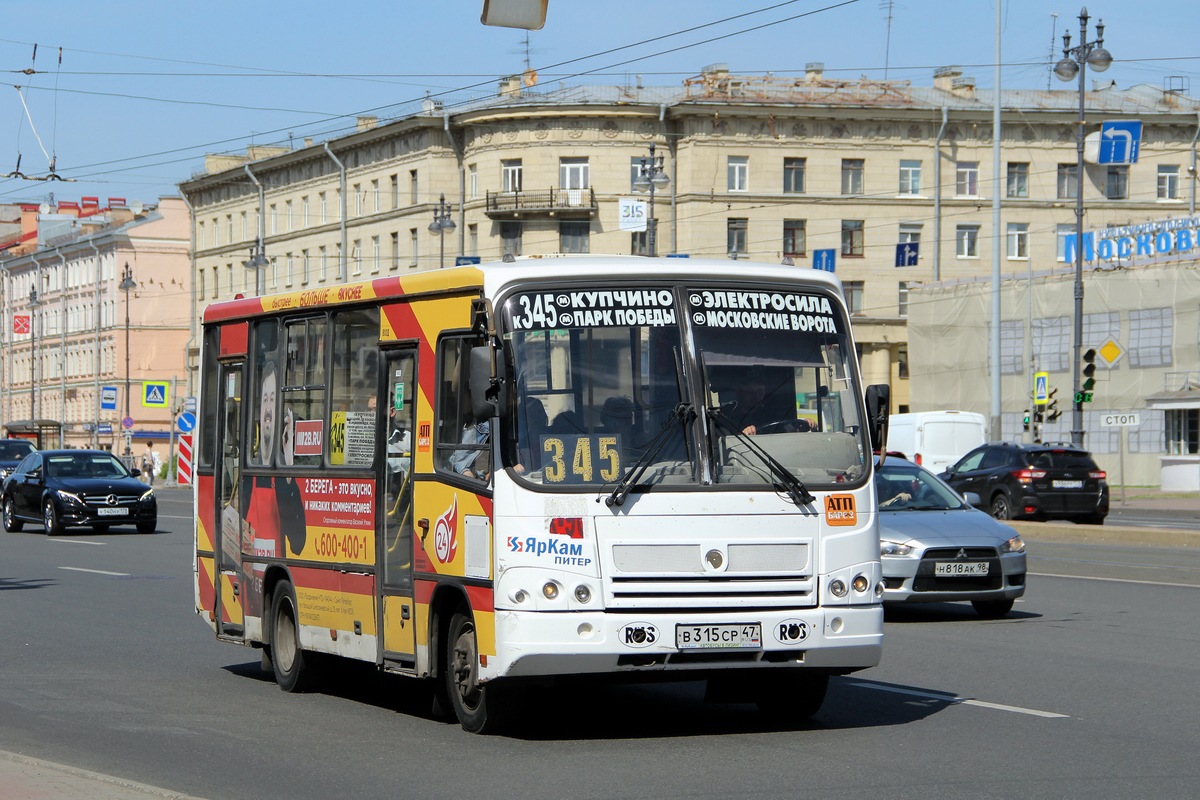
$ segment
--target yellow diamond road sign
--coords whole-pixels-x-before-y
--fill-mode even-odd
[[[1125,350],[1121,346],[1115,339],[1110,337],[1097,350],[1098,355],[1102,358],[1108,367],[1114,366],[1121,357],[1125,354]]]

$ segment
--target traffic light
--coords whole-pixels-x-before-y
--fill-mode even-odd
[[[1082,372],[1084,379],[1081,385],[1081,402],[1092,402],[1092,391],[1095,385],[1096,381],[1094,377],[1096,370],[1095,359],[1097,351],[1093,348],[1089,348],[1083,355],[1083,361],[1087,364],[1083,367]]]
[[[1045,407],[1044,416],[1045,421],[1054,422],[1060,417],[1062,412],[1057,407],[1057,402],[1056,395],[1058,390],[1057,387],[1050,390],[1048,394],[1048,401]]]
[[[1025,432],[1030,431],[1031,419],[1031,414],[1029,409],[1025,409],[1023,415],[1023,427]]]

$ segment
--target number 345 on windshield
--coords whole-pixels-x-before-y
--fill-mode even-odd
[[[544,469],[543,478],[546,483],[578,484],[600,482],[610,482],[618,480],[621,474],[619,437],[615,435],[558,435],[542,437],[543,465]]]

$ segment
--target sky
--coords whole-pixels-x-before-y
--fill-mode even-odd
[[[389,119],[415,112],[428,92],[447,105],[495,93],[498,78],[534,68],[540,87],[629,84],[676,87],[709,64],[725,63],[735,75],[801,75],[809,62],[824,62],[826,78],[903,80],[929,87],[936,68],[956,64],[983,89],[994,85],[996,0],[605,0],[550,0],[546,25],[536,32],[485,26],[479,21],[483,0],[359,0],[344,7],[274,2],[161,2],[132,6],[76,1],[5,3],[0,45],[0,111],[0,203],[118,197],[152,203],[203,169],[205,153],[244,152],[247,145],[318,141],[350,133],[360,113]],[[1200,7],[1192,0],[1093,1],[1091,25],[1102,19],[1114,65],[1101,77],[1123,87],[1181,81],[1190,96],[1200,95]],[[1062,56],[1062,34],[1069,29],[1078,45],[1080,0],[999,0],[1003,89],[1069,88],[1050,75],[1050,62]]]

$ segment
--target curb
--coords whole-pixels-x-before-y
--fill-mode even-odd
[[[1040,541],[1054,542],[1185,548],[1200,547],[1200,531],[1124,526],[1109,524],[1094,526],[1067,523],[1016,521],[1005,522],[1020,532],[1023,538],[1033,542]]]
[[[153,786],[6,751],[0,750],[0,793],[5,797],[34,797],[52,800],[75,800],[82,797],[91,800],[146,800],[153,798],[160,800],[203,800],[193,796]]]

